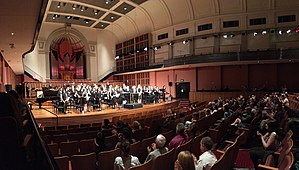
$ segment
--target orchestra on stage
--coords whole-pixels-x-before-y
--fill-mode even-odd
[[[60,105],[63,113],[67,113],[68,106],[73,106],[78,110],[83,113],[87,111],[87,106],[88,108],[92,107],[93,110],[97,110],[99,111],[103,109],[102,105],[107,105],[113,109],[123,107],[124,104],[135,103],[149,104],[152,103],[159,103],[165,100],[166,89],[164,85],[160,90],[157,86],[141,86],[140,84],[136,86],[134,85],[130,87],[125,84],[121,86],[117,85],[113,86],[108,83],[99,85],[95,84],[91,85],[81,84],[76,85],[73,83],[68,85],[65,84],[63,87],[59,87],[57,105]]]

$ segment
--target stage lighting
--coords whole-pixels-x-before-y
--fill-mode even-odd
[[[227,39],[225,38],[228,38],[228,36],[229,35],[225,34],[224,33],[223,38]]]
[[[280,35],[284,34],[283,33],[282,29],[281,31],[280,29],[278,33],[280,34],[278,35]]]
[[[149,49],[146,47],[145,46],[144,51],[147,51]]]
[[[289,34],[293,31],[290,29],[289,29],[285,32],[288,34]]]
[[[257,36],[258,34],[259,33],[255,32],[254,31],[253,36]]]
[[[267,33],[268,32],[264,30],[263,32],[262,30],[262,35],[266,35]]]

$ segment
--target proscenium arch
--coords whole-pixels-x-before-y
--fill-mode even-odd
[[[45,55],[47,55],[47,58],[46,58],[48,62],[46,62],[46,79],[49,80],[50,78],[50,59],[49,55],[51,43],[56,39],[67,32],[75,35],[79,37],[84,45],[84,49],[86,57],[85,60],[86,66],[86,78],[89,79],[91,78],[90,65],[90,50],[89,45],[87,40],[83,34],[77,30],[71,27],[63,27],[53,31],[49,36],[46,41],[45,48]]]

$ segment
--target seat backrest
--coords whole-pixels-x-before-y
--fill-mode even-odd
[[[96,153],[88,153],[90,154],[76,155],[71,156],[71,160],[72,170],[95,170],[96,168]]]
[[[174,169],[174,158],[175,150],[173,147],[171,150],[165,153],[160,155],[154,159],[154,164],[153,162],[152,170],[156,170],[161,169],[166,170],[170,170]]]
[[[67,156],[72,157],[70,156],[78,154],[79,144],[79,142],[77,141],[73,141],[69,142],[62,142],[60,143],[60,147],[61,155],[63,156]]]
[[[128,170],[151,170],[153,165],[154,160],[153,159],[149,161],[148,161],[143,164],[138,165],[134,167],[129,168]]]
[[[290,153],[293,147],[293,141],[291,138],[289,141],[288,140],[286,144],[285,144],[280,152],[280,154],[278,158],[278,166],[280,166],[280,165],[285,157],[285,156],[289,154],[289,151]]]
[[[118,137],[116,135],[112,135],[110,136],[106,136],[105,138],[105,142],[106,146],[111,146],[115,147],[117,143]],[[113,148],[106,148],[109,149],[115,149]]]
[[[204,132],[194,138],[192,142],[191,151],[196,157],[197,158],[199,157],[200,153],[200,142],[202,138],[206,136],[207,132],[208,131],[204,131]]]
[[[286,134],[281,143],[282,147],[283,146],[288,142],[286,141],[290,140],[293,134],[293,131],[291,130],[289,130]]]
[[[236,142],[235,142],[231,145],[230,145],[224,153],[219,159],[211,168],[211,170],[227,169],[231,169],[232,163],[234,162],[232,162],[234,150],[236,146]]]
[[[192,140],[191,140],[187,141],[187,142],[182,144],[176,148],[175,149],[175,157],[173,158],[176,158],[178,154],[182,151],[190,151],[191,149],[192,144]]]
[[[62,142],[67,142],[68,136],[67,138],[67,134],[62,134],[60,135],[53,135],[52,138],[53,143],[57,143],[60,144]]]
[[[138,142],[136,142],[130,145],[130,149],[129,154],[135,156],[139,157],[140,153],[140,149],[141,143],[139,140]]]
[[[55,161],[59,168],[59,170],[69,170],[69,157],[67,156],[64,156],[60,157],[54,157]]]
[[[80,154],[86,154],[94,152],[96,152],[96,147],[94,139],[91,139],[87,140],[81,140],[79,146],[80,144],[79,148],[80,146]]]
[[[141,145],[140,152],[140,156],[139,158],[140,162],[144,162],[144,161],[146,158],[148,153],[147,148],[148,146],[152,146],[150,145],[155,142],[156,136],[153,136],[142,140]]]
[[[53,144],[48,144],[48,147],[53,157],[58,157],[59,155],[59,151],[58,150],[59,148],[57,143],[51,143]]]
[[[288,155],[286,155],[281,163],[278,167],[279,170],[290,170],[294,162],[294,156],[292,152],[289,152]]]
[[[81,132],[82,133],[69,133],[68,136],[68,140],[71,141],[78,141],[82,140],[85,136],[85,133]]]
[[[116,157],[120,156],[120,149],[118,148],[113,150],[100,152],[98,155],[98,170],[110,170],[114,169],[114,161]]]

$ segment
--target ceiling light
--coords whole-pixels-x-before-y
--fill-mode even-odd
[[[254,31],[253,36],[257,36],[258,34],[259,33],[255,32]]]
[[[234,34],[230,34],[230,36],[231,38],[235,36]]]
[[[86,19],[84,20],[86,24],[88,24],[90,20]]]
[[[283,31],[281,30],[280,29],[278,33],[281,35],[283,34]]]
[[[77,4],[73,4],[73,5],[72,9],[75,10],[79,7],[78,6]]]
[[[266,35],[267,33],[267,31],[265,29],[263,32],[262,30],[262,35]]]
[[[228,38],[228,36],[229,35],[225,34],[224,33],[223,38],[227,39],[225,38]]]
[[[146,47],[145,46],[144,51],[147,51],[149,49]]]
[[[71,19],[71,16],[66,16],[67,19]]]
[[[288,34],[292,32],[292,31],[293,30],[289,29],[285,32]]]
[[[158,49],[158,47],[154,47],[154,51],[157,51]]]
[[[81,6],[81,10],[82,12],[88,8],[84,6]]]
[[[14,32],[12,32],[11,34],[13,37],[14,33]]]
[[[173,45],[173,42],[169,42],[168,45],[171,46]]]
[[[98,15],[98,12],[100,12],[96,9],[93,10],[94,14],[94,15]]]
[[[103,23],[101,26],[102,27],[104,27]]]
[[[115,0],[105,0],[105,3],[108,4],[113,2]]]
[[[61,7],[61,3],[59,2],[57,6],[57,8],[60,8]]]
[[[184,39],[183,44],[185,44],[189,41],[187,40],[185,40]]]
[[[125,12],[127,9],[127,7],[124,7]]]
[[[112,15],[111,17],[112,21],[114,18]]]
[[[120,57],[117,55],[115,58],[115,60],[118,60]]]

